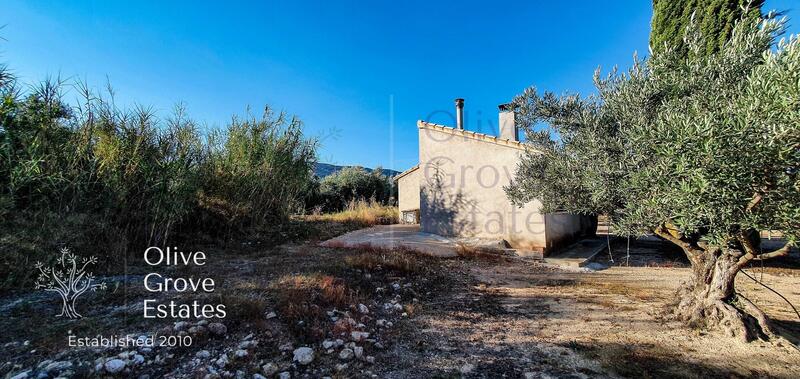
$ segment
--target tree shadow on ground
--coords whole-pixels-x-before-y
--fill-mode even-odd
[[[630,270],[613,271],[609,274],[592,274],[546,270],[537,271],[533,264],[528,267],[484,267],[473,269],[483,283],[491,283],[482,290],[481,284],[472,288],[470,292],[485,292],[485,300],[493,303],[490,313],[468,301],[454,301],[449,305],[452,309],[446,317],[439,316],[434,323],[439,329],[448,324],[449,330],[429,339],[457,347],[457,353],[449,353],[448,360],[457,362],[464,357],[475,366],[470,377],[520,377],[523,373],[532,372],[557,377],[601,377],[616,376],[636,378],[713,378],[786,377],[792,358],[780,353],[773,354],[761,348],[787,350],[755,342],[750,348],[739,346],[718,354],[703,351],[708,344],[726,343],[724,337],[682,327],[667,316],[672,289],[655,283],[645,275],[629,279]],[[800,322],[780,320],[778,326],[796,335],[800,332]],[[768,356],[776,357],[774,369],[759,362]]]
[[[611,255],[615,261],[611,262],[607,246],[592,261],[610,266],[649,267],[691,267],[685,254],[678,246],[654,236],[649,236],[637,238],[616,237],[612,236],[610,241],[611,247]],[[800,252],[793,248],[789,255],[758,262],[753,261],[747,268],[752,269],[764,268],[774,272],[781,272],[781,269],[794,270],[800,269]],[[783,245],[786,241],[764,238],[761,242],[761,248],[768,252]]]
[[[777,333],[789,341],[797,346],[800,346],[800,321],[796,320],[785,320],[771,319],[772,323],[775,328]],[[800,351],[797,352],[800,354]]]
[[[754,370],[745,373],[694,361],[687,361],[680,356],[658,346],[649,345],[614,343],[593,342],[589,344],[581,342],[572,341],[560,345],[576,351],[588,358],[597,360],[604,368],[619,376],[630,378],[737,378],[760,377],[771,377],[768,373]]]

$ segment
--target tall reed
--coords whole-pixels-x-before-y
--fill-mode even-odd
[[[317,142],[304,136],[300,120],[266,108],[262,116],[235,117],[224,127],[205,134],[181,105],[163,120],[150,108],[139,106],[124,110],[115,105],[114,92],[109,88],[101,96],[82,83],[72,85],[61,79],[48,79],[28,90],[21,90],[17,82],[5,67],[0,67],[0,248],[0,290],[18,287],[29,282],[29,264],[35,260],[45,260],[61,246],[68,245],[79,253],[99,256],[107,262],[119,261],[120,255],[151,245],[163,246],[190,240],[194,235],[228,238],[255,228],[271,228],[287,220],[291,212],[300,206],[304,190],[312,178]],[[72,103],[65,102],[65,92],[78,93],[78,100]]]

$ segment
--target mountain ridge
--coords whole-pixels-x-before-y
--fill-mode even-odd
[[[314,173],[318,178],[323,178],[341,170],[347,167],[360,167],[364,168],[367,172],[371,172],[375,169],[366,167],[354,165],[352,166],[343,166],[326,163],[316,162],[314,169]],[[381,168],[383,174],[390,177],[394,177],[400,173],[399,171],[389,169]]]

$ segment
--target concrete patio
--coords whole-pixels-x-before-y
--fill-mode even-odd
[[[383,225],[357,230],[323,242],[319,245],[331,247],[346,247],[353,248],[363,246],[391,249],[400,247],[440,257],[455,257],[458,245],[457,240],[420,231],[419,225],[396,224],[394,225]]]
[[[451,238],[429,233],[421,232],[419,225],[409,224],[395,224],[393,225],[383,225],[357,230],[323,242],[320,246],[333,247],[356,248],[365,246],[388,249],[403,248],[443,258],[456,257],[459,246],[468,246],[485,251],[504,254],[511,254],[521,257],[537,259],[543,259],[541,253],[515,250],[505,247],[503,241],[496,241],[456,237]],[[543,262],[559,266],[579,268],[583,267],[597,254],[602,251],[605,246],[605,239],[596,237],[584,239],[564,248],[545,258]]]

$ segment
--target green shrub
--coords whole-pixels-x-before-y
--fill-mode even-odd
[[[121,255],[155,245],[164,246],[176,244],[198,235],[227,238],[250,229],[278,227],[303,203],[303,190],[309,186],[317,143],[303,136],[301,121],[266,110],[263,117],[234,118],[225,128],[204,136],[182,107],[177,107],[170,117],[161,121],[151,109],[141,107],[123,111],[114,105],[112,90],[108,99],[91,92],[84,86],[76,86],[83,99],[73,105],[61,100],[65,82],[49,79],[28,93],[19,91],[15,80],[4,67],[0,67],[0,217],[0,272],[5,279],[0,285],[0,290],[23,286],[29,281],[30,261],[45,261],[66,244],[79,253],[99,256],[102,262],[119,263]]]
[[[378,168],[370,172],[361,167],[346,167],[324,178],[319,182],[318,191],[311,201],[311,208],[318,207],[325,211],[332,212],[344,210],[347,206],[355,201],[363,201],[372,200],[385,205],[392,205],[396,198],[397,189],[394,185],[391,178],[383,174],[382,170]]]
[[[258,225],[286,220],[291,213],[301,208],[304,192],[312,178],[317,142],[303,137],[302,124],[297,118],[288,119],[284,113],[276,115],[267,107],[262,118],[233,119],[227,130],[213,132],[210,137],[206,181],[202,187],[206,196],[224,200],[236,208],[234,219],[239,226]]]
[[[200,169],[204,160],[204,147],[199,134],[192,121],[185,118],[181,108],[162,126],[153,113],[144,109],[138,109],[130,114],[120,114],[112,110],[100,113],[95,121],[85,122],[79,131],[90,132],[96,136],[91,144],[91,157],[108,202],[103,210],[112,212],[113,217],[126,219],[126,225],[122,226],[132,240],[145,242],[150,245],[166,243],[172,231],[197,205],[197,194],[200,184]]]

